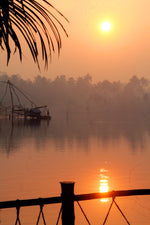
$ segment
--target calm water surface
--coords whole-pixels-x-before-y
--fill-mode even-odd
[[[150,122],[113,122],[91,121],[83,117],[82,119],[68,118],[67,120],[63,118],[54,118],[49,124],[45,121],[39,123],[15,121],[13,128],[9,120],[0,120],[0,201],[45,197],[59,196],[61,191],[59,186],[61,181],[75,181],[75,193],[79,194],[97,192],[101,189],[109,188],[109,190],[116,190],[140,188],[150,188]],[[150,225],[150,196],[143,197],[126,197],[115,199],[131,224],[136,225]],[[105,202],[98,200],[91,200],[80,203],[86,213],[88,218],[93,225],[103,224],[104,219],[111,203],[111,199]],[[22,224],[36,224],[39,211],[39,207],[28,207],[26,208],[21,208],[20,217]],[[45,218],[48,225],[56,224],[57,219],[60,208],[60,204],[53,205],[44,207]],[[2,225],[6,225],[15,224],[16,216],[16,209],[0,210],[0,221]],[[115,206],[113,206],[106,224],[115,225],[127,224]],[[79,208],[75,202],[76,225],[88,224],[85,219]],[[43,224],[41,219],[40,224]]]

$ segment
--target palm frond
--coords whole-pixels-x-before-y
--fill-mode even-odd
[[[15,46],[15,51],[18,50],[19,52],[20,59],[22,62],[22,49],[19,37],[20,37],[17,32],[19,30],[28,46],[32,55],[34,62],[39,66],[39,48],[42,52],[42,59],[44,60],[46,69],[48,66],[48,59],[51,58],[52,53],[57,48],[59,54],[62,44],[60,29],[64,32],[67,37],[68,35],[63,25],[58,18],[59,16],[68,21],[61,13],[46,0],[0,0],[0,45],[2,49],[7,51],[7,63],[8,65],[11,54],[12,46],[10,43],[10,38],[14,42]],[[56,18],[55,13],[58,13]],[[53,9],[55,11],[52,13]],[[40,46],[39,43],[39,39],[40,41]]]

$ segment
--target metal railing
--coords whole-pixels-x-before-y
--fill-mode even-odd
[[[79,202],[80,201],[90,200],[94,199],[111,198],[112,198],[112,202],[111,203],[107,214],[103,223],[103,225],[105,225],[106,222],[113,204],[116,206],[128,224],[130,224],[118,205],[115,200],[116,197],[138,196],[145,195],[150,195],[150,189],[143,189],[123,190],[113,191],[102,193],[94,193],[75,195],[74,192],[74,182],[61,182],[61,195],[56,197],[45,198],[27,199],[23,200],[7,201],[0,202],[0,209],[16,208],[17,213],[15,225],[20,224],[18,225],[22,225],[21,224],[19,216],[20,209],[21,207],[36,206],[40,206],[40,212],[38,216],[36,225],[38,225],[40,217],[42,217],[44,225],[46,225],[46,222],[44,216],[43,210],[43,206],[49,204],[55,204],[60,203],[62,204],[56,224],[57,225],[61,215],[62,225],[74,225],[75,223],[75,219],[74,204],[75,200],[78,204],[82,212],[86,219],[88,224],[90,224],[89,220],[88,219]]]

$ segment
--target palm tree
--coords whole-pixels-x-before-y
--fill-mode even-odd
[[[0,0],[0,45],[2,49],[7,51],[7,66],[9,61],[11,53],[12,47],[12,43],[10,46],[10,42],[14,41],[13,42],[15,46],[15,51],[18,50],[19,52],[20,59],[22,62],[22,49],[20,41],[20,36],[18,30],[22,34],[29,48],[32,55],[34,61],[40,69],[39,62],[39,51],[41,48],[42,58],[45,63],[46,69],[48,65],[48,59],[55,50],[57,45],[58,53],[59,54],[62,44],[61,40],[60,29],[62,29],[64,33],[68,36],[66,31],[64,27],[58,18],[58,16],[62,17],[67,20],[61,13],[48,2],[45,0]],[[55,13],[58,13],[56,18]]]

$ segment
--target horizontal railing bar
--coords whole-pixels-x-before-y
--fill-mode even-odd
[[[93,199],[107,198],[122,197],[131,196],[150,195],[150,189],[134,189],[132,190],[124,190],[112,191],[104,193],[92,193],[86,194],[74,195],[74,201],[92,200]],[[10,201],[6,201],[0,202],[0,209],[23,207],[28,206],[32,206],[50,204],[61,203],[62,201],[61,195],[57,197],[44,198],[30,199],[20,200]]]
[[[87,194],[75,195],[74,198],[75,201],[79,201],[88,200],[104,198],[109,198],[120,197],[133,196],[146,195],[150,195],[150,189],[135,189],[131,190],[123,190],[113,191],[102,193],[93,193]]]
[[[5,208],[23,207],[28,206],[43,205],[48,204],[61,203],[62,199],[61,201],[61,197],[52,197],[48,198],[44,198],[30,199],[20,200],[8,201],[0,202],[0,209]]]

